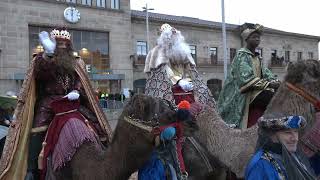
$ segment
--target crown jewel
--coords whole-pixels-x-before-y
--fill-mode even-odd
[[[51,36],[51,38],[58,39],[70,40],[71,35],[70,34],[67,30],[61,30],[55,29],[53,30],[52,30],[50,34]]]

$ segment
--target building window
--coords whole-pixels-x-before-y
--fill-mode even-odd
[[[309,59],[313,59],[313,52],[308,52],[308,57]]]
[[[211,79],[207,81],[207,86],[211,92],[215,100],[216,98],[216,101],[219,97],[219,94],[222,88],[222,81],[219,79]]]
[[[146,79],[137,79],[139,80],[135,80],[133,83],[134,93],[141,94],[143,94],[145,91],[146,83]]]
[[[263,49],[262,48],[258,48],[257,47],[256,52],[261,60],[263,57]]]
[[[67,3],[76,3],[76,0],[66,0]]]
[[[277,50],[272,50],[271,53],[271,65],[274,66],[281,66],[279,67],[283,66],[284,60],[285,60],[284,56],[280,57],[277,55]]]
[[[92,74],[109,74],[113,72],[110,69],[109,43],[109,33],[107,32],[86,31],[82,30],[74,30],[68,29],[71,35],[72,43],[75,55],[80,55],[86,64],[86,69]],[[29,35],[30,59],[33,52],[44,50],[39,46],[39,39],[38,34],[42,31],[46,31],[50,33],[53,28],[42,27],[34,26],[29,26]],[[105,80],[98,80],[93,83],[94,87],[98,87],[102,92],[106,92],[110,93],[115,92],[120,92],[121,84],[120,80]]]
[[[119,2],[119,0],[111,0],[111,9],[120,9]]]
[[[87,68],[91,70],[92,73],[105,73],[110,68],[109,49],[109,33],[105,32],[86,31],[76,30],[68,30],[71,35],[74,52],[75,55],[80,55],[87,65]],[[29,26],[29,39],[30,55],[42,49],[39,45],[38,35],[41,31],[45,31],[50,32],[53,28],[46,28],[33,26]]]
[[[230,62],[232,63],[234,58],[236,55],[236,49],[234,48],[230,48]]]
[[[274,65],[278,64],[277,55],[277,50],[271,50],[271,64]]]
[[[217,64],[218,58],[218,48],[216,47],[210,47],[209,50],[209,55],[211,60],[211,64]]]
[[[298,52],[297,55],[297,60],[302,60],[302,52]]]
[[[137,41],[136,47],[137,49],[137,55],[142,55],[146,56],[147,54],[147,42],[145,41]]]
[[[194,45],[189,45],[191,53],[191,55],[195,61],[196,62],[197,55],[196,52],[196,46]]]
[[[97,3],[97,7],[101,7],[105,8],[106,2],[106,0],[97,0],[96,3]]]
[[[285,61],[288,62],[290,61],[290,51],[285,51]]]
[[[137,41],[136,45],[136,49],[137,59],[135,59],[135,63],[138,64],[143,64],[145,63],[145,59],[147,54],[147,42],[145,41]]]
[[[82,0],[82,5],[86,5],[91,6],[91,0]]]
[[[271,50],[271,56],[272,58],[276,58],[277,56],[277,50]]]

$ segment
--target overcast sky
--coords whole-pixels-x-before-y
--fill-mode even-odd
[[[243,24],[244,22],[257,23],[261,24],[266,27],[272,28],[285,31],[305,34],[310,35],[320,36],[320,0],[225,0],[225,17],[226,23],[237,24]],[[148,2],[148,7],[156,9],[151,12],[174,15],[192,17],[207,20],[221,22],[221,0],[131,0],[131,9],[140,10]],[[320,51],[320,45],[318,50]],[[320,58],[320,53],[319,54],[319,60]]]

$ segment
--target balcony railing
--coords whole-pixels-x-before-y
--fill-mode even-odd
[[[270,66],[273,67],[282,67],[286,66],[286,65],[285,61],[283,57],[279,58],[281,57],[273,57],[271,58],[271,62]]]
[[[223,66],[223,61],[218,61],[218,59],[214,57],[215,58],[203,58],[197,57],[195,60],[196,64],[199,66]],[[146,55],[131,55],[130,58],[134,66],[139,65],[145,65]],[[230,61],[228,59],[228,65]]]
[[[197,58],[197,61],[196,62],[198,66],[221,66],[223,65],[223,61],[218,61],[217,58]]]
[[[146,56],[147,55],[131,55],[130,58],[132,61],[133,65],[144,65],[145,64]]]

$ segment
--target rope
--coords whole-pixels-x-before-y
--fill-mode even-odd
[[[196,140],[192,137],[187,137],[187,138],[195,148],[200,155],[208,169],[209,172],[212,172],[213,170],[213,169],[209,161],[208,157],[204,154],[204,150],[203,149]]]

